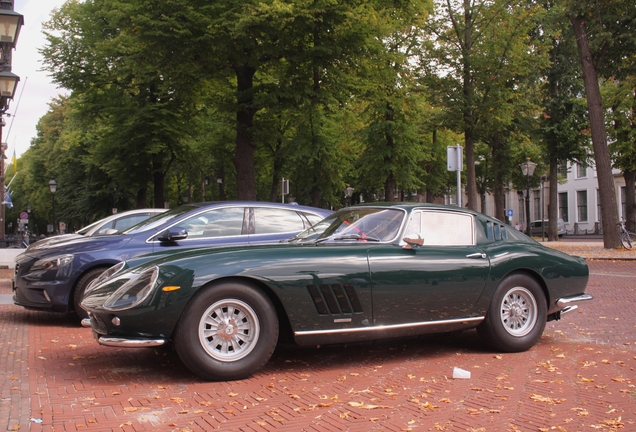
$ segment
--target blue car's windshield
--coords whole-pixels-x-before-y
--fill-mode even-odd
[[[135,234],[141,232],[147,231],[151,229],[155,229],[170,220],[197,208],[196,206],[188,205],[184,205],[153,216],[124,231],[123,234]]]

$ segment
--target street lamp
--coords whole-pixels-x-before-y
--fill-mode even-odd
[[[2,141],[2,128],[4,125],[4,115],[9,107],[9,100],[13,99],[19,77],[11,72],[12,63],[11,60],[11,54],[16,45],[20,30],[24,22],[23,16],[13,10],[13,1],[9,0],[0,0],[0,144]],[[0,151],[0,238],[5,239],[5,209],[4,205],[5,197],[4,170],[5,148],[3,145]]]
[[[530,191],[530,179],[533,175],[537,164],[530,161],[530,158],[527,158],[526,162],[520,164],[521,169],[523,174],[526,178],[526,195],[525,199],[526,215],[526,224],[527,222],[526,234],[530,237],[530,199],[529,195]]]
[[[56,230],[55,211],[55,194],[57,190],[57,182],[52,177],[49,183],[49,189],[52,195],[52,218],[53,226],[52,233],[54,234]]]

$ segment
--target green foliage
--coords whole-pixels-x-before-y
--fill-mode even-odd
[[[344,189],[349,185],[355,189],[354,200],[393,199],[395,191],[406,200],[416,191],[430,200],[455,192],[455,175],[446,170],[446,147],[465,141],[467,190],[502,198],[506,188],[525,186],[518,165],[529,157],[551,163],[586,160],[589,125],[582,117],[586,110],[568,15],[574,7],[565,0],[545,4],[521,1],[361,0],[69,0],[45,25],[44,67],[59,85],[69,90],[71,96],[54,101],[38,125],[38,136],[19,162],[21,170],[12,187],[16,209],[31,204],[40,232],[50,220],[52,200],[46,184],[52,176],[58,181],[56,217],[75,228],[110,213],[112,208],[175,205],[193,201],[245,198],[280,201],[280,179],[290,179],[291,197],[299,203],[326,207],[345,206]],[[634,56],[619,56],[620,52],[634,53],[633,23],[619,15],[635,7],[625,0],[604,0],[604,21],[591,41],[597,48],[613,34],[603,57],[607,100],[613,100],[616,166],[633,167],[633,131],[623,119],[634,117],[628,91],[634,76]],[[576,6],[588,11],[589,3]]]

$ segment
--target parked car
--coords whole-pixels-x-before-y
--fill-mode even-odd
[[[168,209],[154,208],[137,209],[111,215],[95,222],[73,233],[58,235],[41,239],[31,244],[28,248],[32,250],[56,243],[64,242],[72,239],[102,235],[108,235],[120,233],[152,216],[165,212]]]
[[[15,275],[13,280],[14,304],[30,309],[63,312],[75,311],[82,319],[87,314],[78,305],[87,286],[107,269],[117,263],[135,256],[162,250],[171,252],[183,248],[224,245],[240,245],[276,242],[293,235],[321,220],[333,211],[296,205],[249,202],[218,202],[185,205],[165,212],[143,221],[121,234],[76,238],[63,242],[44,245],[40,248],[28,249],[15,258]]]
[[[227,380],[246,378],[267,363],[281,335],[288,335],[300,346],[351,342],[477,328],[480,337],[496,351],[513,352],[527,350],[540,339],[547,321],[560,319],[564,313],[577,307],[576,303],[593,298],[585,292],[589,273],[585,261],[546,247],[493,218],[461,208],[434,205],[401,203],[388,205],[363,205],[342,209],[291,242],[251,247],[226,247],[191,250],[142,261],[132,260],[120,263],[91,286],[81,304],[90,314],[83,324],[91,326],[99,344],[116,347],[139,347],[172,344],[186,367],[204,379]]]
[[[549,221],[545,220],[541,221],[539,220],[537,221],[531,221],[530,226],[530,231],[532,236],[542,236],[544,232],[547,237]],[[557,221],[557,236],[561,237],[566,234],[565,221],[560,217]]]

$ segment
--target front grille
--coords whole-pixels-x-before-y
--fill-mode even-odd
[[[312,284],[307,286],[309,292],[318,313],[322,315],[330,314],[335,315],[357,313],[364,312],[354,287],[350,284],[334,284],[330,285],[324,284],[316,285]]]
[[[19,269],[20,265],[19,263],[15,263],[14,274],[14,276],[17,276]]]

